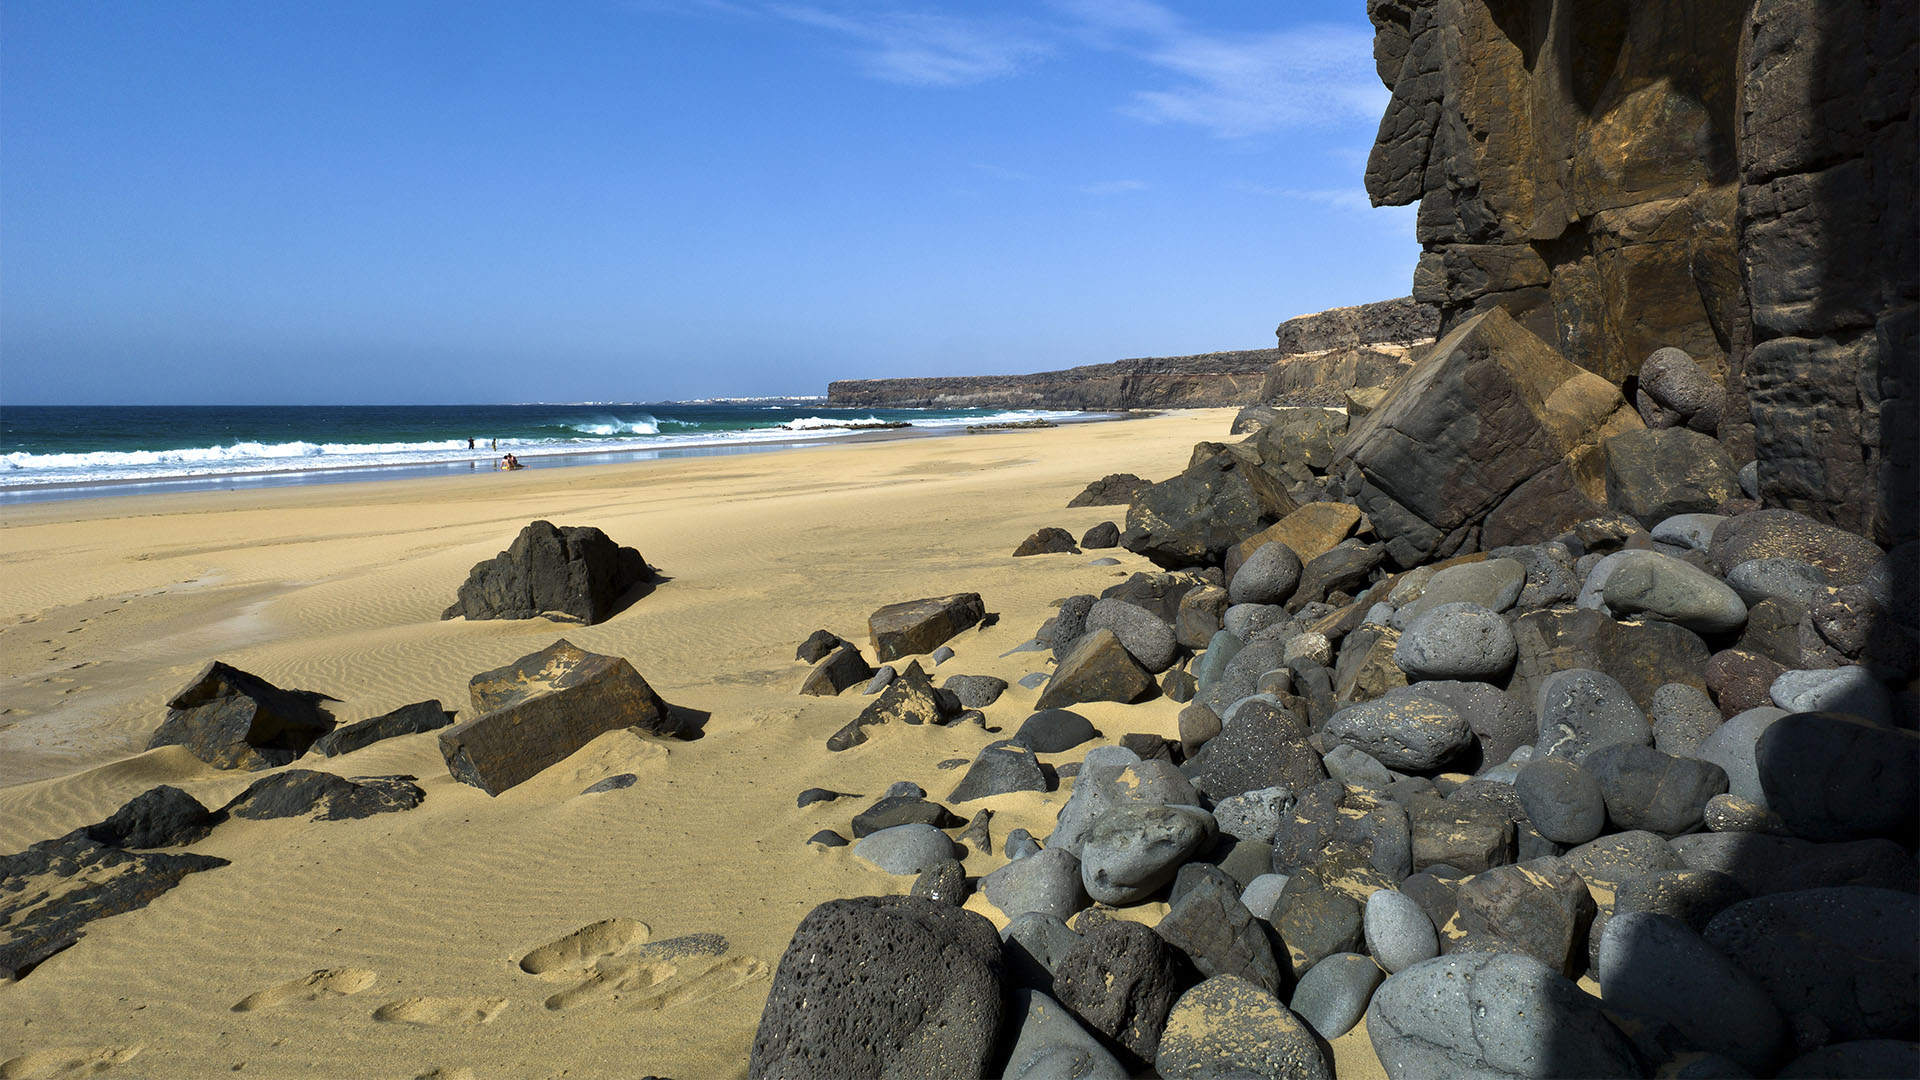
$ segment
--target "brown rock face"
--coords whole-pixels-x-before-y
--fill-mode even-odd
[[[677,735],[679,726],[667,705],[624,658],[589,653],[561,639],[548,648],[474,677],[469,686],[476,719],[440,731],[439,743],[452,777],[497,795],[567,757],[596,737],[619,728],[637,727],[653,735]]]
[[[1920,344],[1920,194],[1915,190],[1920,138],[1915,103],[1920,77],[1920,16],[1912,3],[1877,3],[1866,0],[1753,0],[1742,71],[1737,237],[1751,305],[1752,351],[1744,363],[1764,503],[1801,511],[1891,545],[1920,533],[1919,410],[1914,371]]]
[[[984,605],[979,593],[964,593],[892,604],[876,610],[869,616],[869,634],[878,660],[884,662],[911,655],[930,652],[944,642],[980,622],[985,616]]]
[[[1733,234],[1736,56],[1744,0],[1644,4],[1457,0],[1373,0],[1368,9],[1377,29],[1375,58],[1393,95],[1367,169],[1366,185],[1377,205],[1420,203],[1418,234],[1425,253],[1415,276],[1414,297],[1441,307],[1444,332],[1471,314],[1500,305],[1581,366],[1620,383],[1657,347],[1675,345],[1723,371],[1740,295]]]
[[[1920,422],[1913,371],[1920,344],[1920,216],[1915,5],[1861,0],[1656,0],[1596,3],[1583,0],[1369,0],[1379,74],[1393,93],[1365,177],[1375,205],[1419,203],[1420,258],[1413,297],[1440,307],[1443,335],[1474,314],[1500,306],[1578,365],[1625,386],[1648,355],[1662,346],[1680,347],[1727,387],[1726,423],[1719,432],[1739,461],[1757,450],[1763,499],[1892,543],[1920,534]]]
[[[1378,408],[1353,424],[1330,471],[1366,513],[1398,566],[1411,566],[1431,555],[1445,556],[1461,548],[1473,528],[1528,482],[1556,476],[1569,491],[1568,512],[1605,499],[1602,443],[1612,435],[1644,426],[1612,384],[1567,362],[1498,307],[1462,321],[1404,378],[1395,384]],[[1536,491],[1528,497],[1542,503],[1545,497]]]

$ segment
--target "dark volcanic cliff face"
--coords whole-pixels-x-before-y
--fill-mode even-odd
[[[1339,308],[1287,320],[1276,330],[1277,348],[1127,360],[1036,374],[834,381],[828,387],[829,403],[837,407],[956,408],[1030,408],[1111,411],[1145,408],[1189,408],[1228,406],[1321,394],[1338,399],[1341,390],[1385,384],[1411,364],[1411,350],[1435,338],[1439,313],[1432,307],[1404,298]]]
[[[1656,347],[1681,347],[1727,384],[1731,423],[1721,431],[1739,457],[1757,449],[1764,499],[1891,541],[1915,536],[1916,264],[1916,5],[1849,0],[1368,0],[1379,73],[1393,93],[1365,178],[1376,205],[1419,202],[1418,235],[1423,247],[1413,295],[1441,307],[1444,330],[1497,305],[1577,364],[1625,386]]]
[[[1066,410],[1115,411],[1154,407],[1212,407],[1252,401],[1276,355],[1273,349],[1261,349],[1165,358],[1135,359],[1036,374],[834,381],[828,387],[829,404],[836,407],[1061,409]]]

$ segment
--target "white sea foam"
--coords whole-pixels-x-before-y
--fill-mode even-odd
[[[875,416],[851,419],[808,417],[752,429],[660,433],[662,428],[698,426],[693,422],[642,416],[574,425],[582,437],[538,440],[501,439],[497,450],[468,448],[465,440],[384,443],[240,442],[228,445],[176,449],[43,454],[16,452],[0,455],[0,490],[46,486],[341,469],[475,464],[487,468],[507,451],[526,459],[582,454],[639,453],[666,449],[824,440],[847,435],[849,430],[889,423]],[[1067,418],[1083,414],[1027,410],[968,417],[911,417],[915,429],[949,429],[974,424]]]

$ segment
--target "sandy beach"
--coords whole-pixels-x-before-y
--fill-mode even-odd
[[[1030,636],[1061,596],[1097,591],[1150,564],[1124,551],[1011,559],[1013,547],[1042,525],[1083,531],[1125,507],[1063,508],[1087,482],[1112,471],[1161,478],[1182,468],[1195,441],[1223,437],[1231,412],[1211,409],[1112,423],[627,465],[166,497],[133,497],[8,507],[0,542],[0,851],[10,852],[103,818],[148,787],[170,783],[217,807],[261,775],[214,770],[178,747],[142,751],[169,698],[209,659],[222,659],[285,686],[326,692],[343,724],[431,697],[469,714],[468,678],[565,638],[591,651],[625,656],[670,703],[711,714],[698,741],[667,742],[616,731],[497,799],[450,779],[432,735],[405,736],[338,757],[296,763],[349,776],[413,773],[427,796],[416,810],[353,821],[230,821],[190,849],[233,864],[191,876],[145,909],[94,923],[81,942],[0,991],[0,1076],[43,1076],[97,1067],[130,1076],[741,1076],[772,971],[796,922],[818,901],[906,891],[911,884],[804,839],[847,820],[897,779],[915,780],[940,799],[961,775],[937,764],[971,756],[991,737],[976,727],[877,729],[869,744],[833,755],[822,741],[860,709],[857,689],[835,699],[800,697],[795,645],[818,627],[865,644],[865,615],[884,603],[961,591],[980,591],[999,623],[954,640],[957,656],[936,671],[1018,677],[1044,668],[1044,652],[1001,655]],[[601,626],[438,619],[469,569],[539,519],[597,526],[642,552],[664,578],[652,593]],[[1014,826],[1045,836],[1069,790],[988,799],[997,843]],[[1175,734],[1175,704],[1086,707],[1111,742],[1130,730]],[[690,935],[724,937],[724,954],[663,960],[640,945]],[[538,948],[614,919],[570,946],[577,960],[531,975],[521,961]],[[1027,716],[1037,692],[1015,686],[986,715],[1005,729]],[[868,796],[796,809],[795,794],[814,785]],[[640,776],[632,788],[582,796],[592,782],[625,771]],[[629,954],[648,959],[603,965],[619,977],[587,977],[593,959]],[[970,855],[965,868],[977,877],[1005,862],[999,853]],[[968,906],[1003,920],[978,896]]]

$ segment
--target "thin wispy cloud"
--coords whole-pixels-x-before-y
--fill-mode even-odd
[[[1333,25],[1311,25],[1283,31],[1251,34],[1191,32],[1171,9],[1145,0],[1062,0],[1060,6],[1080,21],[1087,40],[1103,47],[1124,49],[1173,78],[1171,86],[1137,92],[1122,112],[1146,122],[1197,126],[1225,138],[1239,138],[1299,127],[1377,120],[1389,98],[1376,77],[1372,59],[1372,34],[1365,30]]]
[[[1049,43],[1019,22],[980,20],[904,11],[851,14],[807,6],[776,5],[768,9],[774,16],[835,34],[853,44],[861,65],[874,77],[897,84],[946,87],[972,85],[1016,74],[1026,65],[1052,51]]]
[[[1369,195],[1361,188],[1298,189],[1242,182],[1229,185],[1232,190],[1253,195],[1319,204],[1336,210],[1372,212],[1373,208]]]

